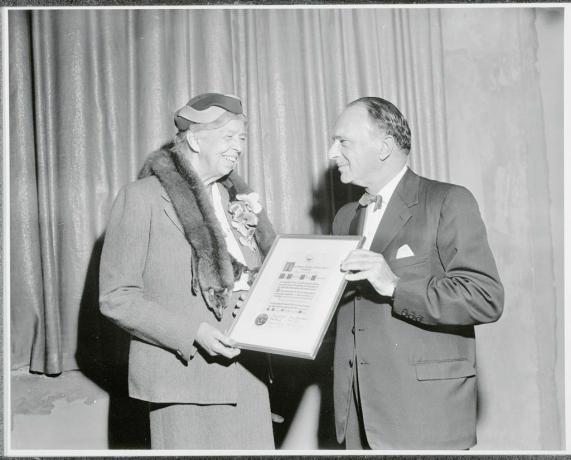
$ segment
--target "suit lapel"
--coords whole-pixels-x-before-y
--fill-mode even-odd
[[[366,207],[359,205],[357,205],[356,211],[349,228],[349,235],[362,235],[364,224],[366,213]]]
[[[161,197],[165,200],[164,207],[164,212],[172,222],[184,236],[184,230],[182,224],[179,219],[168,195],[164,189],[162,190]]]
[[[404,225],[410,218],[412,214],[409,208],[399,195],[393,195],[377,229],[370,248],[373,252],[382,253]]]
[[[418,193],[419,177],[408,168],[407,171],[397,186],[391,198],[377,230],[370,249],[375,252],[382,253],[406,223],[412,217],[412,207],[418,203]]]

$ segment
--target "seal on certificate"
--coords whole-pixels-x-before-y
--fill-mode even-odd
[[[268,315],[265,313],[261,313],[263,314],[259,314],[255,319],[255,324],[259,326],[262,325],[267,322],[268,318]]]

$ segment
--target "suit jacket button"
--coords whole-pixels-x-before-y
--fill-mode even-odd
[[[348,362],[350,368],[354,367],[353,366],[353,359],[349,359]]]
[[[355,333],[355,327],[354,324],[351,331],[354,336]]]

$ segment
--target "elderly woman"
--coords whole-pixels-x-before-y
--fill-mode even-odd
[[[244,148],[246,133],[241,101],[233,96],[209,93],[194,97],[176,113],[175,121],[178,131],[175,141],[149,156],[137,180],[120,191],[112,210],[102,255],[100,279],[100,306],[102,313],[131,334],[129,361],[129,392],[132,397],[149,402],[152,449],[274,449],[268,393],[265,381],[265,356],[259,353],[239,351],[225,333],[234,319],[233,311],[243,291],[247,290],[264,254],[268,251],[275,234],[257,198],[233,171]]]

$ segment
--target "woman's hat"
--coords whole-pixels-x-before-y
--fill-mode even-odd
[[[227,111],[236,114],[242,114],[243,112],[241,100],[236,96],[217,93],[204,93],[189,100],[185,105],[175,112],[175,124],[180,131],[187,130],[191,122],[198,123],[209,123],[214,121]]]

